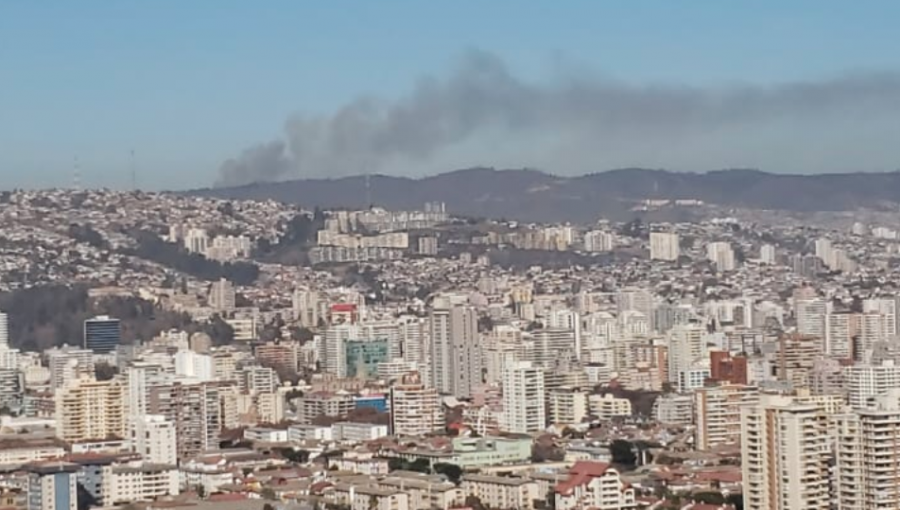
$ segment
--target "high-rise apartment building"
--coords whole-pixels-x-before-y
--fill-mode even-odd
[[[319,326],[321,316],[320,311],[322,305],[322,301],[318,291],[306,289],[296,289],[293,294],[292,305],[295,319],[299,321],[302,326],[308,328],[315,328]]]
[[[477,326],[477,312],[473,307],[465,305],[457,305],[446,308],[434,308],[430,315],[431,357],[431,376],[432,384],[439,392],[465,398],[470,397],[475,389],[482,384],[481,355]]]
[[[761,397],[757,387],[731,384],[697,389],[694,394],[695,448],[699,450],[707,450],[718,445],[731,444],[739,444],[741,439],[741,410],[744,406],[757,403]]]
[[[758,404],[742,407],[740,423],[741,435],[744,506],[745,510],[828,510],[831,506],[830,481],[830,464],[833,459],[828,414],[823,406],[813,403],[799,403],[793,397],[778,395],[762,395]]]
[[[230,312],[235,310],[236,306],[236,293],[233,284],[222,277],[221,279],[211,284],[208,296],[208,301],[211,308],[219,312]]]
[[[707,359],[706,348],[703,341],[705,330],[700,324],[692,323],[688,324],[678,324],[672,327],[668,333],[668,370],[670,382],[677,382],[680,373],[691,369],[699,362]]]
[[[546,405],[547,417],[550,424],[557,425],[572,425],[582,423],[589,413],[589,406],[588,393],[579,389],[565,386],[555,388],[546,392]]]
[[[773,265],[777,262],[777,257],[776,250],[774,246],[769,244],[766,244],[760,247],[760,262],[767,265]]]
[[[532,332],[530,347],[522,359],[532,362],[536,367],[553,370],[562,364],[566,366],[579,358],[579,348],[577,338],[577,329],[546,328]]]
[[[584,247],[585,251],[594,253],[601,252],[607,252],[612,251],[615,247],[616,242],[614,233],[600,230],[585,232],[584,239]]]
[[[888,393],[874,398],[870,407],[837,417],[838,434],[835,472],[836,476],[834,492],[839,510],[890,510],[900,508],[900,439],[900,390],[892,388]]]
[[[177,445],[175,425],[161,415],[144,415],[131,418],[129,426],[132,451],[139,453],[145,462],[157,464],[177,465]]]
[[[520,433],[528,433],[543,430],[546,426],[546,417],[544,375],[544,371],[528,362],[520,362],[506,369],[503,375],[502,384],[502,391],[503,413],[500,427],[507,432]]]
[[[797,334],[809,336],[814,336],[824,340],[826,333],[826,317],[831,311],[831,303],[823,299],[814,297],[812,298],[803,298],[794,300],[794,313],[797,324]]]
[[[650,256],[651,260],[676,261],[680,255],[679,236],[673,233],[657,232],[650,232]]]
[[[711,263],[715,264],[716,270],[721,272],[728,271],[733,271],[736,267],[735,253],[730,244],[726,242],[712,242],[707,245],[707,258]]]
[[[175,426],[178,458],[183,459],[217,446],[222,423],[219,387],[211,383],[188,384],[174,383],[151,388],[148,400],[148,414],[161,415]]]
[[[417,371],[403,376],[400,381],[392,386],[390,393],[391,435],[421,436],[443,430],[444,424],[439,395],[435,389],[426,387]]]
[[[113,437],[124,438],[126,429],[125,402],[125,387],[116,380],[98,381],[86,377],[71,382],[59,390],[55,397],[57,429],[57,434],[61,439],[71,442],[105,439]]]
[[[8,315],[4,312],[0,312],[0,349],[9,347],[9,332]]]
[[[894,337],[898,335],[898,327],[897,323],[898,315],[898,298],[893,297],[889,298],[876,298],[863,300],[863,304],[862,313],[876,313],[884,316],[884,335],[888,338]]]
[[[870,364],[860,364],[844,367],[844,380],[849,406],[855,410],[861,410],[869,407],[870,399],[887,393],[889,389],[900,387],[900,367],[892,360],[888,359],[878,365]]]

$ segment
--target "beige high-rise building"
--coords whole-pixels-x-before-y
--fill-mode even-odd
[[[69,383],[58,391],[55,398],[56,406],[57,436],[69,442],[125,437],[126,427],[125,398],[126,392],[124,386],[117,381],[97,381],[92,378],[84,377]]]
[[[870,408],[838,417],[838,431],[835,492],[838,509],[843,510],[892,510],[900,507],[900,440],[900,389],[894,388],[884,395],[875,398]]]
[[[708,355],[703,338],[705,330],[699,323],[677,324],[668,332],[668,374],[670,382],[678,382],[681,372],[694,368],[697,363],[707,359]]]
[[[745,406],[755,404],[759,401],[760,395],[758,388],[744,385],[722,385],[698,389],[694,392],[695,449],[700,450],[706,450],[718,445],[739,443],[741,439],[741,409]]]
[[[391,420],[391,433],[395,435],[421,436],[444,429],[444,421],[441,410],[440,398],[436,389],[425,386],[418,372],[412,372],[402,377],[400,381],[391,388],[390,396]]]
[[[673,233],[657,232],[650,232],[650,256],[651,260],[676,261],[680,255],[679,236]]]
[[[741,435],[744,506],[745,510],[828,510],[831,504],[829,464],[833,458],[829,433],[829,416],[824,407],[814,403],[802,403],[789,396],[775,395],[762,395],[758,404],[743,407],[741,411]]]
[[[588,394],[584,391],[570,387],[559,387],[547,391],[546,399],[547,415],[550,423],[556,425],[569,425],[582,423],[588,415],[589,407]]]

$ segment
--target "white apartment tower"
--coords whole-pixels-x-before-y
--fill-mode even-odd
[[[170,421],[166,420],[165,416],[159,415],[145,415],[132,418],[130,422],[130,435],[132,451],[140,454],[145,462],[157,464],[177,465],[177,445],[175,425]]]
[[[320,311],[321,301],[319,293],[317,291],[305,289],[298,289],[294,291],[292,298],[292,307],[295,319],[299,321],[302,326],[306,328],[314,328],[318,327],[320,319]]]
[[[829,468],[832,456],[829,415],[821,404],[797,402],[793,397],[778,395],[762,395],[758,404],[744,407],[741,411],[741,435],[744,506],[745,510],[829,510],[831,506],[830,482],[831,478]]]
[[[888,359],[878,365],[868,364],[858,364],[844,368],[844,381],[850,407],[855,410],[861,410],[869,407],[870,399],[887,393],[889,389],[900,387],[900,366],[896,366],[893,360]]]
[[[608,252],[613,250],[615,246],[615,234],[606,231],[598,230],[586,232],[584,236],[584,249],[588,252]]]
[[[236,295],[233,283],[223,278],[218,281],[213,283],[210,288],[208,299],[210,307],[221,312],[228,312],[233,311],[236,307]]]
[[[673,233],[657,232],[650,232],[650,256],[651,260],[676,261],[680,255],[679,236]]]
[[[807,299],[794,299],[794,312],[797,324],[797,332],[802,335],[809,336],[815,336],[824,341],[826,334],[826,317],[831,311],[831,303],[819,298],[811,298]]]
[[[721,272],[734,270],[736,266],[735,255],[730,243],[724,242],[712,242],[707,245],[707,259],[716,266],[716,270]]]
[[[897,323],[898,307],[898,298],[876,298],[863,300],[863,313],[876,313],[884,315],[884,321],[885,335],[890,338],[898,335]]]
[[[447,308],[434,308],[430,315],[431,365],[431,376],[432,386],[442,393],[464,398],[470,397],[475,389],[482,384],[481,355],[477,326],[477,312],[473,307],[466,305],[458,305]]]
[[[696,362],[706,359],[707,355],[703,339],[705,331],[703,327],[695,322],[687,324],[678,324],[668,331],[668,365],[670,382],[677,382],[680,372],[689,370],[694,367]]]
[[[543,370],[527,362],[520,362],[506,369],[503,375],[502,384],[502,394],[503,410],[501,428],[505,431],[515,433],[528,433],[543,430],[546,425],[544,374]]]

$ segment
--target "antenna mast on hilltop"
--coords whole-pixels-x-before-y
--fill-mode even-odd
[[[372,200],[371,183],[371,176],[367,165],[364,170],[365,188],[365,204],[367,208],[371,209],[374,205]]]
[[[131,148],[130,155],[130,165],[131,181],[131,185],[132,191],[137,191],[137,179],[135,159],[135,150]]]
[[[73,175],[73,182],[72,182],[74,190],[81,190],[81,175],[78,156],[74,156]]]

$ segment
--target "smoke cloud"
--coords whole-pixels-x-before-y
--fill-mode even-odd
[[[900,132],[900,77],[895,74],[863,74],[821,81],[765,86],[747,85],[713,88],[666,86],[636,86],[572,73],[536,84],[516,77],[499,58],[486,52],[470,51],[445,78],[422,78],[407,95],[392,101],[366,97],[355,100],[329,115],[293,115],[286,121],[284,139],[254,146],[222,164],[217,185],[234,185],[299,177],[336,177],[367,172],[410,173],[477,165],[541,167],[558,174],[579,173],[632,166],[693,170],[746,167],[801,173],[846,170],[894,170],[900,151],[893,135]]]

